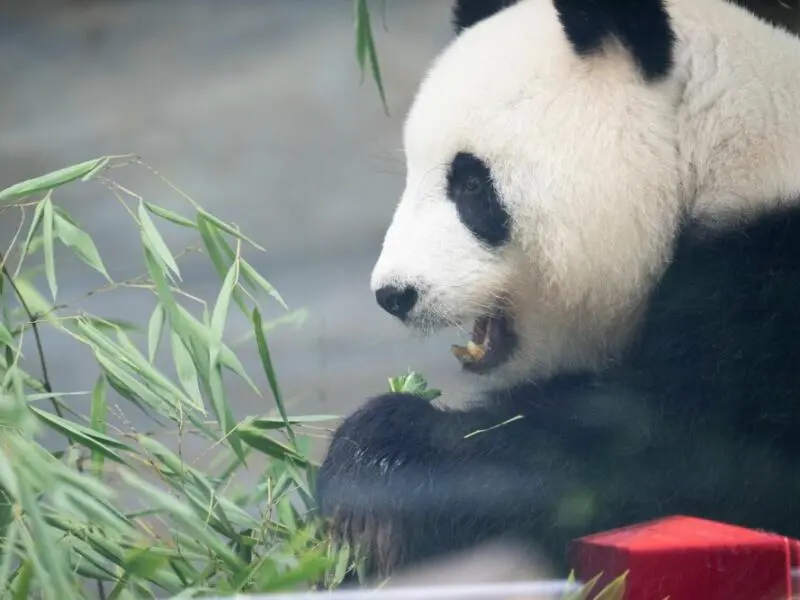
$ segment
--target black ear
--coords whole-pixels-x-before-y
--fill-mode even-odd
[[[629,50],[645,78],[652,81],[667,75],[672,67],[674,36],[669,16],[662,0],[553,0],[566,35],[578,55],[588,55],[599,50],[607,37],[614,36]]]
[[[514,3],[518,0],[456,0],[453,10],[453,27],[457,33],[491,16]]]
[[[741,6],[755,15],[765,20],[774,25],[787,30],[792,33],[800,33],[800,0],[732,0],[732,3]]]

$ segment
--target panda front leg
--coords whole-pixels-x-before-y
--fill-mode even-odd
[[[553,499],[561,497],[570,484],[548,464],[547,452],[534,452],[528,428],[513,422],[503,426],[506,415],[481,406],[470,410],[442,410],[416,395],[387,394],[372,399],[342,423],[333,438],[316,482],[321,514],[331,522],[335,536],[359,547],[368,561],[366,572],[372,577],[387,577],[399,568],[472,547],[478,543],[506,537],[524,543],[529,540],[545,541],[548,525],[555,517]],[[530,461],[537,453],[542,460]]]

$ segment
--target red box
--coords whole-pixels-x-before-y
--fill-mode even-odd
[[[625,600],[765,600],[787,600],[800,591],[792,588],[792,569],[800,564],[800,542],[778,535],[691,517],[675,516],[585,537],[572,542],[572,563],[579,580],[587,581],[602,573],[602,577],[593,589],[597,592],[612,580],[628,571]]]

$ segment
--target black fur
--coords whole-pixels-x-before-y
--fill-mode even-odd
[[[455,31],[459,33],[463,30],[485,19],[490,17],[508,6],[514,4],[518,0],[456,0],[453,9],[452,23]]]
[[[491,170],[484,161],[472,154],[463,152],[457,154],[453,160],[448,171],[447,184],[448,197],[456,204],[459,218],[475,237],[491,247],[497,247],[506,243],[510,237],[511,219],[501,202],[492,178]]]
[[[614,36],[628,49],[646,80],[656,80],[667,75],[673,65],[673,49],[675,38],[667,11],[662,0],[553,0],[566,35],[578,55],[586,56],[600,51],[604,42]],[[453,24],[457,33],[481,21],[514,4],[518,0],[456,0],[453,9]]]
[[[783,29],[796,33],[800,30],[800,0],[729,0],[730,2],[741,6],[753,14]],[[457,33],[495,14],[501,10],[516,3],[519,0],[456,0],[453,7],[452,24]],[[593,0],[586,0],[585,4],[589,4]]]
[[[555,1],[562,17],[562,23],[576,49],[583,53],[590,53],[597,50],[607,35],[616,35],[631,50],[642,70],[648,77],[656,78],[669,72],[672,62],[673,33],[661,3],[653,0],[630,0],[598,2],[594,0]],[[740,5],[755,15],[779,27],[794,33],[800,32],[800,0],[729,0],[734,4]],[[516,3],[519,0],[455,0],[452,19],[456,34]]]
[[[602,375],[577,374],[487,395],[480,403],[465,410],[443,410],[415,396],[388,394],[374,399],[343,422],[334,438],[317,480],[320,506],[339,534],[366,546],[372,574],[384,575],[396,568],[504,535],[535,543],[563,566],[568,542],[577,536],[672,514],[687,514],[800,536],[800,270],[800,210],[796,208],[764,217],[727,233],[714,235],[696,226],[687,226],[678,243],[673,262],[654,294],[641,335],[622,362]],[[468,438],[469,432],[494,426],[521,414],[523,418]]]
[[[616,37],[629,51],[646,79],[653,80],[666,76],[672,67],[673,49],[675,37],[671,26],[670,19],[662,0],[553,0],[566,35],[578,55],[588,55],[601,50],[602,44],[610,37]]]
[[[732,3],[743,7],[757,16],[778,27],[793,33],[798,33],[800,30],[800,0],[731,0]]]

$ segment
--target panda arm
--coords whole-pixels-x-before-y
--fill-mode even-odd
[[[550,560],[555,568],[566,570],[569,541],[583,535],[672,514],[688,514],[748,525],[786,523],[792,509],[779,499],[786,494],[787,480],[777,475],[791,470],[770,444],[750,438],[747,443],[728,429],[732,424],[711,415],[673,416],[658,396],[636,390],[621,377],[612,381],[585,377],[498,393],[467,410],[442,410],[415,395],[389,394],[372,399],[342,423],[334,436],[316,483],[321,513],[330,520],[335,536],[360,547],[367,560],[366,572],[373,577],[385,577],[401,569],[499,538],[521,543]]]
[[[332,519],[336,534],[361,545],[372,562],[369,571],[380,576],[387,575],[397,567],[470,546],[479,541],[505,533],[513,522],[544,511],[541,499],[553,496],[553,491],[543,492],[544,487],[553,488],[563,484],[543,453],[538,461],[527,438],[524,447],[518,437],[526,428],[498,425],[509,418],[502,411],[481,405],[467,410],[442,410],[415,395],[387,394],[372,399],[342,423],[334,436],[318,477],[317,490],[323,515]]]
[[[609,473],[601,467],[615,439],[636,438],[641,444],[645,423],[637,417],[636,398],[594,384],[590,378],[564,378],[540,387],[529,387],[495,393],[465,410],[441,410],[420,397],[402,394],[388,394],[374,398],[344,421],[334,436],[316,482],[322,515],[331,519],[336,535],[361,545],[371,562],[367,571],[383,577],[398,568],[500,537],[512,538],[516,542],[531,542],[558,561],[564,560],[568,540],[583,531],[584,521],[560,523],[565,508],[581,503],[604,479],[609,487],[620,491],[619,470]],[[602,514],[591,518],[595,527],[610,524]],[[607,408],[609,393],[615,393],[616,412]]]

